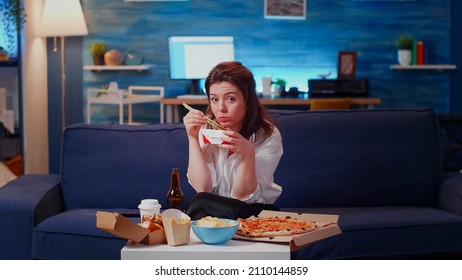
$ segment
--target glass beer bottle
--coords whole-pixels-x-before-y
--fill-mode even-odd
[[[179,173],[178,168],[172,168],[171,171],[171,178],[170,187],[167,196],[168,204],[168,208],[175,208],[181,211],[183,211],[183,196],[184,196],[182,191],[180,185]]]

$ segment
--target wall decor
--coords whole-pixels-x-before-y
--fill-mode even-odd
[[[264,0],[264,17],[270,19],[306,19],[306,0]]]
[[[338,70],[337,79],[355,79],[356,75],[356,57],[357,55],[355,51],[340,51],[338,54]]]

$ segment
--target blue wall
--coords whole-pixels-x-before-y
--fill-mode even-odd
[[[123,51],[134,48],[144,55],[146,63],[154,64],[155,68],[149,73],[110,72],[96,73],[84,71],[84,87],[99,86],[115,79],[123,88],[131,84],[154,85],[165,85],[168,96],[183,93],[187,83],[169,80],[167,37],[174,35],[229,35],[235,37],[236,59],[248,66],[255,74],[258,82],[266,75],[287,80],[288,84],[306,90],[307,79],[316,78],[318,74],[333,71],[331,78],[335,78],[338,50],[354,50],[358,52],[357,76],[371,80],[371,95],[383,98],[382,107],[412,107],[429,106],[440,112],[449,112],[449,72],[423,71],[397,72],[389,69],[390,65],[396,64],[396,49],[392,42],[397,35],[407,33],[425,41],[428,47],[428,63],[450,64],[450,0],[388,1],[318,0],[308,0],[307,20],[270,20],[263,17],[263,0],[236,0],[232,1],[192,0],[184,2],[131,2],[100,0],[83,0],[83,6],[90,34],[84,38],[84,64],[91,64],[91,57],[87,50],[93,41],[105,41],[109,47]]]
[[[396,49],[392,42],[400,34],[406,33],[425,41],[428,48],[427,61],[431,64],[441,64],[458,63],[451,56],[451,50],[460,40],[451,41],[451,23],[451,17],[457,9],[450,8],[461,4],[448,0],[384,1],[325,0],[307,0],[307,20],[284,20],[264,19],[263,14],[264,0],[233,0],[227,1],[205,0],[191,0],[183,2],[132,2],[104,0],[81,0],[90,35],[83,37],[82,47],[83,64],[93,64],[88,49],[93,41],[102,41],[108,44],[108,48],[123,51],[134,49],[143,53],[145,64],[153,64],[154,68],[147,72],[113,71],[99,72],[83,71],[83,88],[80,93],[83,98],[86,87],[98,87],[115,80],[122,89],[131,85],[162,85],[166,87],[166,95],[173,96],[184,93],[188,82],[169,80],[167,37],[175,35],[223,35],[234,36],[236,59],[248,66],[254,73],[259,84],[262,76],[286,79],[289,87],[296,86],[306,91],[307,79],[317,78],[317,74],[332,72],[331,78],[336,78],[337,52],[341,50],[354,50],[358,52],[357,65],[357,77],[371,80],[371,96],[382,98],[381,108],[431,107],[441,114],[456,110],[449,100],[455,97],[451,90],[457,82],[456,71],[394,71],[389,69],[391,64],[396,64]],[[95,114],[97,122],[117,122],[117,109],[103,105]],[[84,121],[85,106],[83,102],[71,105],[77,107],[73,122]],[[147,121],[158,121],[157,106],[141,112]]]

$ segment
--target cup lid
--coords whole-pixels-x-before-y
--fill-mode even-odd
[[[157,199],[143,199],[140,204],[139,207],[159,207],[160,205]]]

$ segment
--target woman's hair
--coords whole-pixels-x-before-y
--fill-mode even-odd
[[[232,84],[238,88],[243,94],[246,106],[246,112],[243,121],[240,133],[244,138],[249,139],[255,133],[255,141],[258,145],[263,142],[272,134],[275,123],[273,119],[269,114],[265,107],[260,104],[256,91],[256,84],[253,74],[244,66],[239,62],[222,62],[215,66],[210,72],[205,82],[205,88],[209,101],[209,105],[207,109],[206,114],[214,117],[210,105],[210,88],[212,84],[223,82],[227,82]]]

